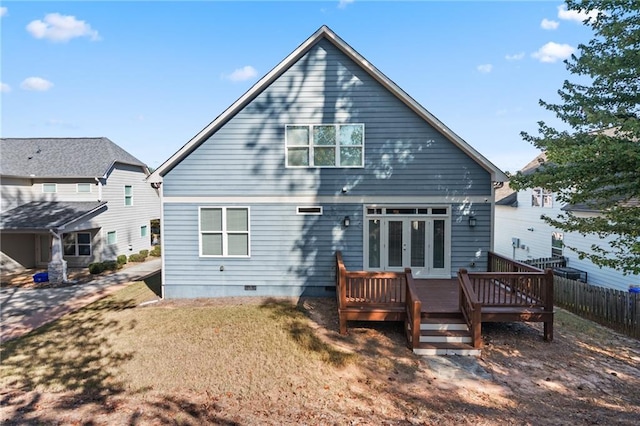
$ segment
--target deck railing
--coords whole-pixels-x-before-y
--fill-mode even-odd
[[[523,272],[513,273],[499,272],[477,273],[465,273],[469,278],[470,284],[478,300],[483,306],[498,307],[542,307],[553,306],[553,276],[550,270],[546,272]]]
[[[406,277],[404,272],[351,271],[346,269],[340,252],[336,252],[336,280],[339,316],[340,316],[340,330],[341,334],[346,334],[346,321],[350,319],[369,320],[382,320],[393,317],[400,317],[404,319],[407,296]]]
[[[493,272],[543,272],[542,270],[534,266],[523,263],[500,255],[489,251],[488,256],[488,271]]]
[[[463,269],[458,272],[459,286],[460,286],[459,297],[459,306],[462,314],[472,335],[472,343],[473,347],[478,349],[482,347],[481,328],[482,321],[481,316],[481,312],[482,304],[479,302],[471,284],[467,271]]]
[[[416,348],[419,344],[420,340],[421,315],[422,305],[417,293],[417,288],[410,269],[406,269],[405,271],[407,287],[406,296],[406,309],[405,330],[409,348],[412,349]]]

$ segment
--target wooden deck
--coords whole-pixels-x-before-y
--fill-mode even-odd
[[[423,343],[437,340],[427,340],[434,333],[449,333],[444,325],[451,326],[451,330],[460,330],[460,324],[466,324],[467,341],[475,351],[482,345],[481,322],[506,322],[519,321],[544,322],[544,340],[553,340],[553,278],[551,270],[544,271],[489,252],[488,272],[470,273],[463,269],[459,271],[457,279],[414,279],[409,268],[404,272],[381,272],[347,271],[339,251],[336,255],[336,280],[340,333],[347,334],[347,321],[357,320],[376,321],[404,321],[409,346],[415,351],[425,348]]]

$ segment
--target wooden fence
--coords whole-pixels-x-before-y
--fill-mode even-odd
[[[640,338],[640,293],[634,293],[586,284],[582,282],[554,276],[554,296],[555,304],[582,317],[589,319],[635,338]]]

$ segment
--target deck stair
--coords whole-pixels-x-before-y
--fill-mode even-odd
[[[479,356],[482,350],[472,347],[472,337],[467,325],[459,313],[451,313],[446,316],[430,317],[422,317],[421,322],[420,342],[413,350],[416,355],[449,355],[472,356]]]

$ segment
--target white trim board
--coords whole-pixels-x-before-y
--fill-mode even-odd
[[[491,196],[444,197],[434,196],[407,197],[405,196],[254,196],[194,196],[190,197],[182,196],[170,197],[165,195],[162,200],[162,204],[178,204],[201,203],[223,204],[236,203],[271,204],[355,204],[382,205],[391,204],[395,205],[442,204],[491,204]]]

